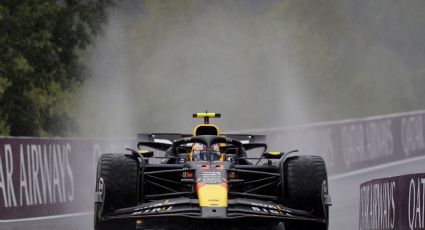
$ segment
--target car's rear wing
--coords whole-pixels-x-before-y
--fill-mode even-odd
[[[163,140],[167,140],[171,142],[175,140],[187,137],[191,137],[193,135],[188,134],[174,133],[141,133],[137,135],[138,142],[139,141],[148,141]],[[238,140],[244,143],[265,143],[266,141],[266,135],[262,135],[242,134],[222,134],[219,136],[223,136]]]

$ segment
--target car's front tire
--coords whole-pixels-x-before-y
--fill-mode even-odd
[[[314,216],[325,219],[326,223],[298,221],[290,221],[284,224],[286,230],[327,230],[329,217],[328,214],[328,207],[324,202],[323,186],[327,186],[327,172],[324,160],[319,156],[304,156],[289,157],[283,166],[284,175],[283,199],[285,206],[290,208],[312,212]]]
[[[138,160],[130,156],[115,154],[102,154],[98,162],[96,179],[97,187],[102,186],[102,190],[104,194],[104,199],[103,203],[95,203],[95,217],[94,230],[134,230],[136,226],[135,220],[118,219],[114,220],[102,220],[102,216],[107,215],[114,211],[116,209],[128,207],[137,205],[138,187],[138,175],[140,166]],[[102,181],[100,185],[98,181]]]

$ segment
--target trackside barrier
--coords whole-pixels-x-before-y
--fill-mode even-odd
[[[362,184],[360,188],[360,205],[359,222],[360,230],[421,230],[425,229],[425,174],[414,174],[373,180]]]
[[[101,153],[110,152],[123,152],[124,147],[131,147],[135,148],[136,140],[131,138],[123,140],[63,138],[22,138],[0,137],[0,224],[3,222],[52,216],[72,215],[91,211],[93,207],[93,197],[96,159]],[[417,111],[407,113],[360,119],[315,124],[289,128],[281,128],[246,131],[261,134],[266,134],[271,151],[288,151],[294,149],[300,149],[303,154],[319,154],[326,160],[329,174],[333,175],[397,160],[424,155],[425,149],[424,129],[425,111]]]
[[[0,222],[8,222],[20,219],[27,219],[51,216],[65,216],[71,214],[88,212],[93,209],[94,173],[96,159],[103,152],[123,152],[124,147],[135,147],[135,139],[110,140],[104,139],[77,139],[55,138],[14,138],[2,137],[0,141]]]
[[[289,151],[295,149],[300,149],[301,154],[308,154],[321,155],[326,162],[329,174],[334,175],[403,159],[420,156],[425,156],[425,141],[424,137],[425,123],[425,111],[416,111],[400,114],[395,114],[358,119],[314,124],[289,128],[279,128],[260,130],[248,130],[245,132],[253,132],[259,134],[266,134],[270,151]]]

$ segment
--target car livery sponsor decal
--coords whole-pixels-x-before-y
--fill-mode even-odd
[[[174,202],[170,202],[167,200],[163,201],[165,202],[161,202],[147,205],[140,208],[137,208],[131,215],[149,214],[153,213],[157,213],[169,211],[173,209]]]
[[[218,184],[223,183],[223,173],[220,171],[202,171],[201,174],[201,183],[208,184]]]
[[[197,177],[197,181],[196,188],[199,200],[200,206],[209,207],[227,207],[228,197],[227,177],[227,173],[224,169],[224,165],[220,164],[210,165],[204,164],[206,165],[199,165],[196,171]]]
[[[278,205],[274,205],[261,203],[256,203],[252,202],[250,205],[252,210],[255,211],[268,214],[283,214],[283,208]]]

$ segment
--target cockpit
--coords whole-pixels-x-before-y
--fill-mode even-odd
[[[220,150],[220,144],[214,144],[208,147],[204,144],[200,143],[192,143],[192,148],[189,157],[189,161],[224,161],[224,154]],[[200,124],[195,127],[193,131],[193,136],[202,136],[206,135],[219,136],[220,132],[219,128],[213,124],[209,124],[209,120],[208,118],[212,115],[203,117],[201,117],[205,114],[196,114],[196,118],[204,118],[204,124]],[[194,116],[195,118],[195,113]]]

